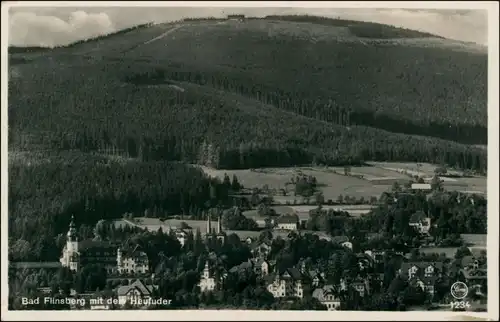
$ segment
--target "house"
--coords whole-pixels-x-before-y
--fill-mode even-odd
[[[288,230],[297,230],[299,221],[298,217],[295,215],[283,215],[276,219],[276,227],[277,229]]]
[[[383,260],[386,252],[382,250],[366,250],[364,253],[370,257],[376,263],[381,263]]]
[[[329,311],[333,311],[339,309],[341,302],[340,298],[336,295],[337,291],[333,285],[326,285],[320,288],[316,288],[313,292],[312,297],[316,298],[321,303],[326,306]]]
[[[358,277],[349,283],[349,286],[359,293],[360,297],[364,297],[370,294],[369,282],[368,279],[363,279],[365,278]]]
[[[427,183],[412,183],[411,188],[412,190],[417,191],[431,191],[432,189],[431,184]]]
[[[303,295],[304,290],[303,289],[304,285],[307,281],[306,277],[296,268],[289,268],[279,275],[279,273],[268,275],[264,282],[266,282],[268,291],[276,298],[288,298],[290,297],[303,298],[304,294]]]
[[[369,280],[373,286],[377,285],[381,287],[383,286],[385,276],[384,273],[372,273],[370,274],[369,275]]]
[[[406,262],[402,264],[400,270],[400,274],[408,279],[409,283],[411,284],[420,286],[423,290],[429,292],[427,293],[433,294],[436,281],[442,275],[443,271],[443,263],[439,262]]]
[[[464,256],[460,261],[460,265],[462,269],[468,270],[475,269],[479,269],[482,263],[480,263],[480,260],[474,256]]]
[[[245,243],[249,244],[250,245],[254,242],[254,238],[250,237],[248,237],[245,239]]]
[[[356,254],[358,264],[360,271],[366,271],[370,270],[373,266],[375,261],[374,260],[374,259],[367,254],[366,253]]]
[[[422,211],[418,211],[411,216],[409,222],[409,226],[414,227],[420,234],[424,234],[428,235],[431,227],[431,218],[425,215]]]
[[[117,269],[118,273],[122,274],[127,273],[137,273],[141,274],[148,273],[149,269],[149,262],[147,254],[139,249],[138,244],[135,248],[129,251],[129,250],[118,248],[117,253]]]
[[[188,236],[188,233],[183,229],[176,229],[174,232],[176,239],[178,240],[182,247],[184,246]]]
[[[147,285],[140,280],[136,280],[136,281],[129,285],[122,286],[118,287],[116,291],[118,298],[119,304],[124,305],[127,303],[132,306],[138,307],[141,306],[141,302],[145,302],[152,298],[152,293],[157,287],[153,285]]]
[[[314,287],[319,287],[324,284],[325,280],[326,280],[325,275],[323,272],[320,272],[316,270],[310,270],[308,273],[309,277],[311,281],[311,285]]]
[[[325,280],[326,280],[325,275],[324,273],[318,270],[312,269],[311,269],[310,265],[306,264],[309,262],[307,260],[301,259],[298,264],[297,266],[300,267],[300,272],[302,275],[304,277],[310,282],[313,287],[319,287],[324,284]]]
[[[270,242],[265,241],[263,242],[254,244],[251,251],[254,257],[267,258],[267,257],[270,253],[272,248]]]
[[[344,248],[345,247],[348,248],[352,250],[353,249],[353,245],[350,241],[346,241],[341,244]]]
[[[260,258],[255,260],[254,260],[253,264],[254,263],[253,267],[254,271],[257,275],[264,276],[268,275],[271,271],[271,267],[270,263],[266,260],[262,258]]]
[[[67,235],[67,241],[65,246],[64,246],[60,260],[61,265],[74,271],[78,271],[82,267],[89,264],[99,264],[105,267],[108,273],[115,273],[117,266],[117,245],[109,242],[103,241],[88,240],[80,241],[76,229],[74,222],[74,217],[72,217]]]

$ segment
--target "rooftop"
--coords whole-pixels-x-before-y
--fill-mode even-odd
[[[117,288],[117,295],[119,296],[123,296],[130,292],[130,291],[134,289],[138,289],[141,294],[146,295],[150,295],[154,288],[152,285],[146,285],[140,280],[136,280],[136,281],[129,285],[121,286]]]
[[[284,215],[276,219],[276,222],[279,224],[291,224],[298,223],[298,217],[295,215]]]
[[[412,223],[419,223],[421,222],[427,217],[423,211],[418,211],[411,215],[409,222]]]

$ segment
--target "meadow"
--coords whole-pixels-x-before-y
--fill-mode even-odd
[[[335,173],[327,168],[316,167],[274,168],[251,169],[237,170],[218,170],[206,167],[202,167],[205,173],[211,176],[223,178],[225,173],[230,177],[236,175],[240,183],[247,188],[252,188],[256,187],[261,188],[266,185],[271,189],[292,189],[292,185],[287,185],[292,177],[300,173],[314,176],[318,179],[319,185],[319,190],[323,193],[325,200],[329,199],[336,201],[338,197],[348,195],[352,197],[369,199],[371,197],[379,197],[383,192],[388,190],[391,186],[376,185],[372,184],[368,181]],[[291,191],[288,196],[274,196],[274,200],[281,203],[288,202],[292,204],[295,199],[299,204],[303,198],[299,196],[294,196]]]
[[[401,184],[407,183],[411,180],[409,176],[399,172],[403,170],[416,173],[417,163],[370,162],[371,166],[352,167],[350,173],[354,175],[362,175],[363,179],[352,176],[345,176],[343,167],[304,167],[282,168],[271,168],[232,170],[213,169],[206,167],[201,167],[205,173],[213,177],[223,178],[225,173],[230,176],[236,175],[240,183],[247,188],[262,188],[267,185],[268,189],[286,189],[288,192],[287,196],[275,195],[274,199],[277,203],[288,204],[301,203],[305,200],[300,196],[293,196],[293,186],[289,184],[290,178],[300,173],[315,176],[319,183],[319,190],[323,192],[325,200],[336,201],[340,195],[361,198],[368,200],[372,197],[379,198],[382,193],[390,190],[395,181]],[[442,177],[444,188],[450,190],[456,190],[466,192],[486,193],[487,185],[486,177],[477,176],[468,178],[450,178]],[[419,169],[421,175],[431,177],[434,173],[435,165],[423,163]]]

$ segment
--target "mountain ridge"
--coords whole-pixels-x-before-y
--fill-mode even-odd
[[[316,29],[288,21],[270,24],[271,19],[249,19],[242,22],[209,20],[202,20],[136,27],[111,37],[105,36],[52,50],[37,52],[33,59],[21,52],[11,53],[9,58],[27,62],[11,65],[17,71],[10,81],[9,122],[12,146],[20,148],[25,137],[35,137],[51,148],[107,148],[112,145],[135,155],[140,154],[131,145],[138,146],[148,158],[158,154],[165,158],[165,152],[150,152],[160,150],[171,151],[174,159],[213,163],[217,166],[236,167],[257,166],[256,155],[246,161],[240,156],[251,153],[262,156],[264,150],[275,156],[258,166],[295,164],[313,162],[330,164],[355,163],[370,159],[421,160],[485,169],[485,151],[456,143],[431,138],[437,136],[470,138],[484,130],[484,114],[480,108],[481,95],[476,94],[472,82],[461,85],[455,81],[461,79],[467,82],[470,69],[456,64],[462,62],[482,67],[483,57],[467,59],[460,53],[443,49],[421,49],[423,63],[407,58],[413,52],[402,47],[340,43],[326,39],[330,32],[337,35],[345,30]],[[402,108],[396,105],[398,89],[390,91],[390,85],[410,89],[416,85],[419,90],[427,88],[433,81],[432,73],[443,73],[443,66],[450,75],[451,95],[464,91],[463,97],[471,102],[461,108],[477,110],[478,114],[461,121],[459,110],[448,107],[442,111],[427,107],[423,111],[425,116],[418,116],[410,109],[412,100],[420,100],[421,107],[440,91],[408,94]],[[138,123],[141,118],[156,124],[160,120],[158,127],[183,133],[184,137],[168,134],[151,134],[147,127]],[[258,116],[235,111],[234,107],[246,100]],[[276,132],[265,130],[267,122],[297,130]],[[380,53],[392,54],[397,68],[388,67],[386,59]],[[313,43],[305,36],[307,32],[326,36]],[[222,101],[209,99],[197,92],[218,93]],[[362,49],[373,61],[360,61],[356,51]],[[189,116],[205,118],[210,127],[185,118]],[[335,51],[337,62],[333,64],[322,53]],[[388,144],[404,145],[406,141],[419,148],[383,147]],[[372,147],[362,140],[363,132],[373,137]],[[401,74],[399,81],[381,81],[386,77]],[[188,131],[181,130],[171,122],[185,123]],[[257,120],[264,117],[263,110],[272,115],[271,121]],[[352,87],[361,76],[366,77],[359,88]],[[252,121],[256,129],[245,129],[244,122]],[[258,144],[248,136],[258,135],[264,143]],[[424,65],[437,57],[439,63],[432,67]],[[278,121],[277,116],[288,111],[287,120]],[[319,141],[326,135],[337,136],[325,143]],[[191,87],[185,93],[170,85]],[[203,108],[205,103],[210,104],[211,117]],[[414,81],[415,76],[427,82],[424,86]],[[425,67],[419,75],[415,63]],[[156,82],[162,83],[166,88],[154,88]],[[157,104],[177,107],[166,110]],[[59,120],[58,126],[44,119]],[[360,147],[354,150],[350,147],[355,141]],[[458,130],[439,133],[448,127]],[[50,133],[47,140],[39,133]],[[271,143],[271,150],[265,148],[266,142]],[[363,101],[375,106],[363,107]],[[71,118],[84,122],[79,126]],[[108,137],[107,141],[100,137],[104,132]],[[34,74],[33,80],[22,76]],[[282,63],[285,57],[293,64]],[[293,47],[298,53],[286,52]],[[446,64],[450,58],[459,61]],[[404,68],[415,68],[405,74]],[[269,61],[269,52],[276,56]],[[101,113],[93,111],[99,105]],[[237,113],[227,120],[227,114]],[[107,119],[99,121],[98,114]],[[440,100],[447,102],[446,95]]]

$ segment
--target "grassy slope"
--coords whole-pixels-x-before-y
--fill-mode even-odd
[[[159,66],[169,69],[188,62],[191,66],[226,72],[231,76],[236,73],[254,82],[280,84],[285,80],[291,80],[285,85],[305,94],[323,95],[336,93],[339,101],[358,91],[357,84],[363,83],[384,91],[377,94],[379,100],[398,101],[398,90],[393,87],[402,82],[383,82],[380,77],[388,78],[392,75],[385,72],[375,76],[373,70],[394,61],[389,57],[371,55],[372,62],[358,66],[364,76],[371,75],[367,82],[361,82],[354,76],[355,81],[346,82],[345,77],[335,76],[333,69],[342,74],[342,65],[348,63],[351,55],[361,48],[379,48],[365,44],[368,40],[356,41],[349,28],[339,27],[333,31],[320,25],[253,20],[237,25],[224,22],[193,22],[152,26],[51,51],[30,53],[30,61],[12,66],[9,107],[9,122],[22,132],[33,134],[36,140],[43,140],[43,133],[54,131],[65,131],[83,126],[111,127],[125,132],[146,133],[176,132],[200,140],[208,136],[232,145],[244,140],[258,141],[273,138],[276,142],[304,141],[303,133],[335,138],[314,148],[350,150],[352,142],[370,139],[374,145],[382,143],[396,146],[413,145],[453,146],[458,149],[465,149],[454,143],[423,138],[397,135],[371,128],[353,126],[350,129],[305,117],[264,104],[253,99],[190,84],[179,84],[193,100],[203,101],[207,98],[223,103],[221,107],[208,106],[174,109],[165,104],[169,97],[178,95],[177,90],[167,86],[137,87],[123,82],[123,77],[134,71]],[[410,114],[419,117],[413,109],[418,109],[417,105],[396,106],[379,101],[375,107],[403,118]],[[426,118],[450,118],[461,114],[465,109],[429,109],[438,114],[419,116]],[[315,55],[317,49],[334,44],[336,59]],[[376,50],[388,55],[407,50],[407,46],[398,45]],[[480,105],[472,104],[478,111],[466,120],[482,122]],[[354,97],[365,105],[371,99],[374,91]],[[314,43],[307,37],[299,35],[308,31],[321,41]],[[280,43],[279,39],[291,39],[294,50]],[[176,29],[163,38],[146,43],[172,29]],[[453,52],[437,49],[444,59]],[[429,54],[419,66],[436,57]],[[16,53],[13,58],[20,59],[27,56],[23,53]]]

